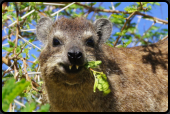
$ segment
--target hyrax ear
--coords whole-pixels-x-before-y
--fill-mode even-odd
[[[96,27],[97,35],[98,33],[100,43],[105,43],[108,38],[110,37],[112,30],[112,24],[108,19],[100,18],[102,19],[97,19],[94,23],[95,29]]]
[[[36,27],[36,31],[37,39],[41,41],[44,45],[46,45],[48,41],[46,40],[48,40],[47,37],[50,31],[50,27],[52,26],[53,22],[51,18],[47,17],[45,17],[41,18],[38,22]]]

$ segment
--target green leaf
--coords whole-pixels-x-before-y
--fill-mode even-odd
[[[6,51],[11,52],[13,51],[13,47],[2,47],[2,49]]]
[[[100,6],[97,8],[102,9],[106,9],[104,7]]]
[[[160,3],[156,2],[148,2],[153,5],[156,5],[160,6]]]
[[[6,14],[2,16],[4,22],[5,19],[6,21],[7,19],[7,15]]]
[[[85,63],[85,67],[88,68],[95,68],[103,62],[99,61],[89,61],[86,65]]]
[[[143,7],[147,7],[147,3],[143,2],[143,6],[142,4]]]
[[[20,9],[23,9],[27,6],[24,5],[20,5]]]
[[[32,43],[34,40],[34,38],[30,38],[28,41]]]
[[[33,54],[30,55],[35,59],[38,58]]]
[[[161,6],[160,5],[160,3],[156,2],[155,1],[155,5]]]
[[[166,32],[168,32],[168,29],[161,29],[161,31]]]
[[[121,37],[121,32],[116,32],[115,35],[118,36],[120,35]]]
[[[152,10],[152,7],[150,5],[146,8],[148,8],[148,10]]]
[[[127,30],[123,30],[122,32],[116,32],[115,35],[118,36],[124,36],[126,34]]]
[[[25,48],[23,52],[24,53],[28,54],[29,50],[28,48]]]
[[[92,2],[87,5],[91,6],[94,6],[97,2]]]
[[[19,45],[16,49],[16,53],[19,53],[21,51],[21,47]]]
[[[97,83],[95,83],[95,87],[94,85],[95,88],[94,89],[95,91],[97,87],[99,91],[103,91],[103,94],[104,96],[110,93],[111,91],[109,87],[109,84],[107,80],[107,76],[102,72],[97,72],[95,76],[95,80]],[[96,81],[96,80],[97,80],[98,81]]]
[[[95,78],[95,83],[94,84],[93,91],[96,92],[96,87],[99,91],[103,91],[103,94],[104,96],[110,93],[111,91],[109,87],[109,84],[107,80],[107,76],[102,72],[94,72],[93,70],[93,74]]]
[[[95,61],[95,66],[97,66],[101,64],[103,62],[99,61]]]
[[[44,104],[46,105],[42,105],[41,108],[36,112],[49,112],[50,106],[49,104]]]
[[[98,88],[99,91],[103,91],[103,94],[104,96],[110,93],[111,91],[109,87],[109,84],[107,80],[107,76],[102,72],[98,72],[94,70],[91,70],[91,71],[93,74],[95,80],[94,84],[93,91],[96,92],[96,88]],[[99,61],[90,61],[84,66],[87,68],[94,68],[101,64],[103,62]]]
[[[10,78],[14,76],[15,75],[8,73],[10,74],[6,74],[2,79],[2,81],[6,81],[10,79],[12,79]]]
[[[119,2],[115,4],[114,5],[115,8],[119,6],[121,3],[122,2]]]
[[[135,2],[139,5],[140,5],[140,2]]]
[[[9,28],[8,34],[11,34],[11,30]],[[13,43],[13,42],[12,41],[12,43]]]
[[[19,69],[19,75],[22,76],[22,69]]]
[[[108,89],[104,91],[103,94],[105,96],[111,92],[111,91],[112,90]]]
[[[36,103],[35,102],[31,102],[29,105],[28,101],[25,106],[27,106],[22,109],[21,108],[21,112],[32,112],[36,107]]]
[[[114,14],[111,15],[115,18],[121,19],[125,19],[126,18],[122,15]]]
[[[132,41],[132,36],[125,44],[123,47],[127,47]]]
[[[3,87],[2,88],[2,110],[5,112],[8,110],[10,102],[11,104],[12,102],[16,97],[17,96],[29,85],[30,85],[30,82],[26,82],[25,79],[20,80],[19,82],[15,83],[15,79],[13,78],[12,78],[8,80],[7,81]]]
[[[156,30],[160,28],[161,27],[153,26],[152,26],[150,30]]]
[[[19,21],[22,21],[23,20],[19,15],[18,17]]]
[[[128,6],[123,9],[129,13],[132,13],[136,11],[137,11],[137,7],[133,6]]]
[[[8,41],[9,45],[13,47],[15,47],[15,43],[10,41]]]
[[[99,85],[103,86],[101,87],[103,88],[99,91],[103,91],[103,95],[108,95],[106,94],[110,93],[111,90],[109,89],[109,85],[106,78],[105,80],[103,77],[103,75],[99,80]]]
[[[23,45],[23,41],[19,40],[19,44],[22,45]]]

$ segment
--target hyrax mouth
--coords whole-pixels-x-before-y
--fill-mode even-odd
[[[80,70],[84,67],[83,66],[75,65],[70,65],[66,66],[68,65],[63,65],[65,70],[67,71],[65,72],[72,73],[78,73],[80,71],[82,71]]]

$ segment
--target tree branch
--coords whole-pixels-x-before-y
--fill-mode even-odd
[[[74,4],[80,5],[78,6],[83,6],[83,7],[91,10],[92,11],[101,12],[114,13],[119,13],[130,14],[132,14],[125,11],[112,10],[104,9],[100,9],[91,7],[77,2]],[[156,20],[165,24],[168,24],[168,21],[163,20],[149,15],[141,13],[137,11],[135,14],[145,16],[143,17],[153,18],[151,19]]]
[[[161,41],[166,40],[168,37],[168,35],[166,36],[165,37],[161,39]]]
[[[136,12],[133,12],[127,19],[126,17],[126,21],[123,27],[122,26],[121,32],[125,29],[126,25],[129,20]],[[122,35],[119,35],[115,42],[113,47],[115,47],[119,40],[121,36]]]
[[[16,18],[17,22],[16,32],[16,36],[15,40],[16,38],[15,42],[14,53],[14,57],[18,57],[16,56],[16,52],[18,40],[19,28],[20,30],[19,25],[19,15],[18,17],[19,13],[17,4],[15,1],[16,12],[17,18],[16,16],[17,20]],[[14,59],[14,78],[17,79],[17,74],[18,70],[17,65],[17,59]]]

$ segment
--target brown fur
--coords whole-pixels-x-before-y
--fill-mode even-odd
[[[51,106],[51,111],[117,111],[121,112],[134,111],[157,111],[161,111],[165,112],[168,108],[168,41],[161,41],[157,43],[147,46],[141,46],[130,48],[113,48],[99,42],[96,30],[92,23],[83,18],[69,19],[62,18],[53,24],[54,25],[50,28],[51,32],[48,36],[48,42],[45,48],[41,53],[39,58],[40,62],[41,70],[43,79],[45,83],[46,98]],[[75,45],[81,49],[83,53],[85,58],[84,63],[91,60],[101,60],[102,62],[100,69],[107,75],[111,90],[111,93],[105,96],[104,97],[101,91],[93,92],[94,78],[87,69],[83,68],[79,73],[73,74],[69,74],[64,72],[61,68],[60,63],[70,65],[66,54],[69,48],[74,45]],[[84,45],[84,42],[89,36],[83,35],[84,31],[92,31],[95,44],[94,49]],[[64,31],[58,38],[64,43],[60,46],[56,47],[52,47],[52,39],[56,31]],[[70,86],[68,83],[74,84]]]
[[[149,46],[142,46],[131,48],[111,48],[107,46],[106,45],[102,47],[104,54],[102,55],[106,55],[105,60],[105,65],[103,66],[103,70],[105,67],[105,73],[107,73],[109,82],[110,82],[112,89],[113,92],[114,90],[114,94],[116,105],[115,104],[117,111],[125,112],[130,111],[145,111],[149,112],[154,111],[160,111],[164,112],[167,111],[168,107],[168,41],[162,41],[155,44],[153,44]],[[112,67],[114,63],[112,62],[114,61],[116,65],[117,64],[119,69],[113,69]]]

